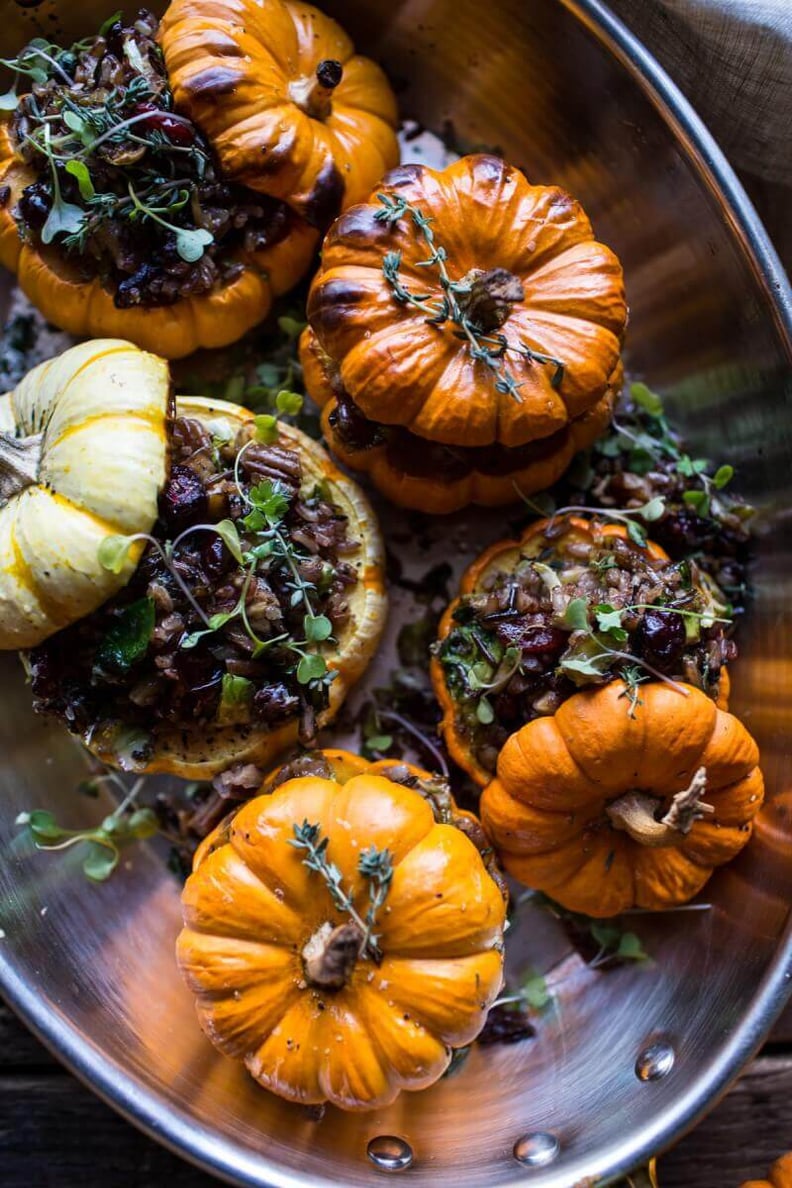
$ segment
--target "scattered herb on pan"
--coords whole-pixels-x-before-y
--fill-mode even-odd
[[[124,796],[119,806],[96,827],[77,830],[63,828],[51,812],[40,810],[22,813],[16,818],[16,824],[25,829],[37,848],[50,852],[67,850],[74,846],[84,847],[82,866],[83,873],[92,881],[101,882],[109,878],[119,863],[121,850],[132,843],[149,838],[158,832],[157,818],[151,809],[137,806],[137,798],[142,786],[142,780],[136,781],[128,792],[119,776],[109,772],[98,779],[112,782],[122,789]]]

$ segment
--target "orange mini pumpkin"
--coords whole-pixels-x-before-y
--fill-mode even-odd
[[[605,428],[620,375],[620,349],[627,316],[621,267],[613,251],[595,241],[587,216],[576,201],[556,187],[531,186],[518,170],[498,158],[474,154],[440,171],[409,164],[391,172],[366,203],[347,211],[328,232],[307,305],[311,329],[303,338],[302,355],[309,391],[325,407],[325,427],[332,445],[350,464],[370,472],[374,482],[399,504],[448,512],[470,501],[493,505],[515,501],[516,487],[529,492],[555,481],[576,452]]]
[[[768,1180],[751,1180],[742,1184],[740,1188],[792,1188],[792,1151],[779,1158],[771,1167]]]
[[[344,207],[364,199],[376,181],[399,161],[396,100],[383,72],[373,61],[356,54],[350,38],[336,22],[309,4],[288,0],[172,0],[163,19],[160,37],[177,105],[196,121],[212,142],[227,177],[286,202],[312,225],[325,228]]]
[[[580,685],[608,680],[611,668],[583,675],[556,669],[575,640],[575,622],[564,622],[569,601],[584,599],[586,620],[595,628],[597,607],[612,603],[620,610],[636,599],[625,598],[625,587],[634,593],[648,588],[657,608],[659,630],[667,626],[668,612],[663,611],[660,587],[663,580],[675,583],[678,605],[693,613],[669,624],[675,631],[677,655],[664,657],[665,675],[692,681],[694,660],[706,690],[722,709],[728,706],[729,679],[726,668],[715,665],[714,651],[724,636],[716,619],[722,611],[716,592],[699,573],[689,581],[683,568],[673,565],[665,551],[649,539],[643,546],[631,537],[627,525],[568,513],[532,522],[518,540],[506,539],[493,544],[468,567],[461,580],[459,596],[450,603],[440,620],[437,643],[430,665],[433,688],[443,711],[441,731],[451,756],[482,788],[493,777],[498,750],[510,733],[532,718],[549,714]],[[464,623],[473,605],[491,601],[493,638],[487,645],[481,639],[483,622],[478,620],[473,641],[480,650],[469,657],[471,664],[488,663],[491,670],[483,676],[500,693],[499,678],[508,701],[509,719],[477,720],[477,681],[469,680],[462,664],[471,640]],[[620,614],[620,627],[631,639],[643,632],[643,606]],[[511,689],[507,648],[521,648],[520,690]],[[701,612],[709,609],[713,615],[712,640],[701,640]],[[628,653],[631,645],[604,637],[606,646]],[[525,571],[527,582],[518,582],[519,571]],[[480,649],[489,646],[489,659]]]
[[[198,1020],[212,1041],[226,1054],[240,1058],[260,1084],[289,1100],[309,1104],[328,1101],[344,1109],[362,1110],[390,1104],[402,1089],[422,1089],[434,1083],[448,1067],[452,1049],[473,1042],[501,985],[505,901],[472,842],[454,825],[437,823],[429,802],[417,791],[387,778],[388,763],[373,764],[330,751],[331,779],[311,775],[289,780],[245,805],[202,844],[183,894],[185,926],[176,948],[181,971],[197,997]]]
[[[499,756],[496,777],[482,793],[481,818],[507,871],[522,882],[549,895],[568,910],[605,918],[634,907],[661,910],[687,901],[705,885],[714,868],[730,860],[746,845],[764,796],[757,744],[741,723],[698,690],[688,686],[681,693],[661,682],[643,684],[631,714],[626,684],[617,680],[599,690],[580,693],[565,701],[553,716],[535,719],[509,738]]]

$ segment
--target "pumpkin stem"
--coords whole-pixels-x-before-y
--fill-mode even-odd
[[[0,432],[0,506],[4,505],[16,495],[27,487],[36,484],[38,480],[42,450],[42,433],[22,438],[17,438],[9,434]]]
[[[605,810],[614,828],[627,832],[632,839],[645,846],[654,847],[670,846],[677,844],[681,836],[688,834],[694,822],[715,811],[713,806],[703,803],[700,799],[706,788],[706,768],[700,767],[694,774],[688,787],[675,795],[668,810],[660,820],[656,815],[660,800],[640,792],[629,792],[610,804]]]
[[[508,318],[514,303],[524,300],[525,294],[524,287],[520,279],[503,267],[487,270],[471,269],[455,288],[458,303],[466,316],[481,332],[488,334],[500,328]]]
[[[343,78],[343,65],[339,60],[325,59],[318,64],[315,74],[292,81],[289,85],[289,95],[293,102],[312,118],[319,120],[326,120],[332,111],[332,95]]]
[[[310,983],[323,989],[341,989],[347,982],[361,953],[364,937],[358,925],[352,922],[335,927],[328,921],[315,932],[304,947],[302,955],[306,977]]]

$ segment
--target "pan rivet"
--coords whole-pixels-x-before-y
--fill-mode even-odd
[[[410,1145],[400,1137],[388,1135],[380,1135],[370,1140],[367,1147],[368,1158],[381,1170],[388,1171],[400,1171],[409,1168],[413,1161],[413,1151]]]
[[[635,1066],[635,1073],[639,1080],[646,1082],[657,1080],[667,1075],[674,1066],[675,1058],[675,1052],[669,1044],[664,1042],[657,1042],[644,1049],[638,1056]]]
[[[515,1159],[526,1166],[537,1167],[548,1165],[556,1159],[560,1151],[560,1145],[556,1135],[544,1132],[537,1132],[522,1136],[514,1145],[513,1154]]]

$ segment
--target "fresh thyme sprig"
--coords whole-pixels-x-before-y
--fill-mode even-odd
[[[496,391],[520,401],[519,389],[525,381],[520,381],[506,365],[507,354],[517,355],[528,364],[535,363],[553,367],[551,386],[557,389],[563,381],[564,365],[558,358],[534,350],[521,342],[512,342],[503,334],[489,334],[474,322],[467,311],[464,297],[470,294],[474,282],[468,278],[452,279],[447,268],[448,254],[445,248],[436,242],[431,218],[400,195],[396,196],[380,193],[376,195],[383,208],[373,216],[379,222],[395,227],[404,216],[409,216],[416,231],[422,236],[429,250],[428,259],[419,262],[419,266],[436,270],[443,294],[439,301],[429,299],[431,295],[413,293],[400,279],[402,255],[398,250],[388,251],[383,258],[382,272],[392,291],[393,299],[400,304],[408,304],[424,313],[429,324],[440,326],[449,321],[457,327],[456,335],[466,341],[470,357],[488,367],[494,375]]]
[[[365,919],[360,916],[349,893],[343,887],[341,870],[326,857],[330,838],[321,835],[321,826],[316,823],[309,823],[306,818],[302,824],[293,826],[294,838],[289,840],[289,844],[298,849],[306,851],[303,863],[308,869],[320,874],[324,880],[334,904],[339,911],[348,914],[361,933],[361,954],[366,954],[377,963],[381,962],[383,955],[378,944],[378,938],[373,932],[378,912],[385,902],[393,877],[392,856],[387,849],[380,851],[374,845],[361,853],[358,862],[358,872],[369,883],[369,906]]]

